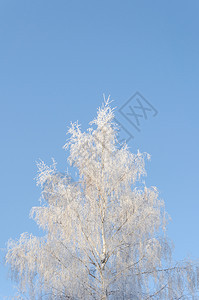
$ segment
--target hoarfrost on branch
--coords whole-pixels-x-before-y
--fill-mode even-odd
[[[171,256],[172,248],[166,237],[166,227],[168,218],[164,208],[164,202],[159,199],[156,187],[147,188],[141,178],[146,175],[145,166],[145,160],[149,155],[139,153],[133,155],[125,144],[119,149],[117,139],[117,128],[113,121],[114,115],[108,99],[98,111],[97,118],[90,123],[91,127],[87,132],[82,132],[78,123],[72,124],[69,130],[70,137],[64,148],[71,150],[68,160],[70,164],[79,170],[79,180],[75,182],[57,171],[55,162],[49,167],[42,161],[38,163],[38,169],[37,184],[41,186],[42,192],[42,205],[31,209],[30,215],[44,231],[45,235],[41,238],[23,233],[18,241],[9,240],[6,260],[10,265],[13,278],[19,283],[20,299],[28,295],[28,299],[182,299],[185,295],[194,293],[197,288],[197,270],[191,262],[174,263]]]

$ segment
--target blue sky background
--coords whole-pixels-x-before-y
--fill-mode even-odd
[[[79,120],[85,130],[88,126],[88,122],[96,116],[96,111],[103,101],[103,93],[115,100],[112,106],[117,106],[116,117],[131,131],[133,130],[128,121],[123,119],[118,110],[137,90],[159,111],[156,117],[150,117],[141,124],[141,133],[134,132],[135,138],[128,143],[132,151],[146,151],[152,155],[151,163],[147,163],[148,176],[145,184],[158,186],[160,197],[165,200],[167,210],[172,218],[168,228],[168,234],[175,244],[174,258],[179,259],[188,256],[195,258],[199,257],[199,240],[198,236],[199,220],[199,195],[198,191],[199,177],[199,142],[198,138],[199,128],[199,4],[197,0],[188,1],[180,0],[172,1],[108,0],[95,1],[37,0],[31,1],[0,0],[0,127],[1,145],[0,149],[1,165],[0,181],[1,185],[0,216],[0,247],[5,249],[7,240],[11,237],[16,238],[23,232],[30,232],[40,234],[35,224],[29,217],[30,208],[39,204],[40,191],[34,180],[37,171],[35,161],[40,158],[50,164],[51,156],[55,158],[61,171],[67,168],[67,153],[61,148],[65,144],[67,127],[71,121]],[[0,269],[0,298],[13,295],[12,284],[7,277],[7,269],[3,265],[4,252],[2,251]]]

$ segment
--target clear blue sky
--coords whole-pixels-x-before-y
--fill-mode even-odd
[[[55,158],[61,171],[67,168],[66,154],[62,147],[66,140],[67,127],[71,121],[79,120],[84,130],[96,114],[96,110],[103,101],[103,93],[110,95],[118,109],[138,90],[158,111],[157,116],[142,123],[140,133],[135,133],[135,138],[128,143],[133,151],[146,151],[152,155],[151,163],[147,163],[148,176],[146,180],[146,185],[156,185],[159,189],[161,198],[165,200],[167,210],[172,218],[167,235],[175,242],[175,259],[181,259],[188,255],[195,258],[199,256],[199,240],[198,236],[199,220],[199,195],[198,191],[199,177],[199,142],[198,138],[199,128],[199,6],[198,0],[156,1],[128,0],[124,1],[110,0],[93,1],[11,0],[0,0],[0,132],[1,140],[0,154],[1,160],[0,247],[4,248],[9,237],[16,238],[23,232],[38,234],[37,226],[28,218],[31,207],[38,205],[39,189],[35,184],[36,169],[35,161],[41,158],[50,164],[51,156]],[[12,284],[7,278],[7,269],[0,264],[0,298],[13,295]],[[127,120],[123,121],[126,127],[132,130]]]

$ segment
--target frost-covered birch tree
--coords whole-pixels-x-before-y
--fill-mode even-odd
[[[18,241],[9,240],[6,261],[10,264],[13,277],[18,283],[21,294],[20,299],[26,296],[30,299],[138,299],[142,300],[151,299],[187,299],[185,295],[194,293],[197,288],[197,270],[190,262],[174,263],[172,259],[172,248],[166,237],[166,227],[168,218],[164,208],[164,202],[159,199],[157,187],[146,187],[141,178],[146,175],[145,166],[145,159],[149,158],[148,154],[132,154],[125,143],[122,147],[118,147],[117,136],[118,130],[113,120],[114,116],[108,99],[98,111],[97,117],[90,123],[91,127],[86,132],[82,132],[78,123],[72,124],[69,130],[70,137],[64,147],[69,150],[70,154],[68,159],[72,167],[77,168],[79,176],[76,182],[70,179],[69,174],[63,175],[57,171],[55,161],[50,167],[41,161],[38,165],[37,183],[42,189],[41,197],[42,205],[32,208],[30,215],[43,230],[45,234],[42,238],[23,233]]]

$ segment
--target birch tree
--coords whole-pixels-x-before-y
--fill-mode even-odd
[[[134,154],[130,152],[127,145],[119,146],[117,140],[118,129],[114,123],[114,114],[108,99],[98,110],[97,117],[90,123],[90,127],[86,132],[82,132],[78,123],[72,123],[69,132],[70,136],[64,148],[69,150],[68,162],[78,170],[78,181],[73,181],[67,173],[64,175],[57,171],[55,162],[49,167],[42,160],[38,164],[37,184],[41,186],[41,205],[32,208],[30,215],[44,232],[44,237],[36,237],[31,234],[23,233],[17,241],[9,240],[6,260],[11,268],[12,277],[18,284],[20,292],[19,298],[38,299],[136,299],[144,300],[149,299],[188,299],[188,294],[192,296],[197,289],[197,268],[190,262],[174,263],[172,259],[172,247],[166,236],[166,229],[168,218],[164,206],[164,202],[159,199],[157,187],[147,187],[143,182],[143,176],[146,176],[145,165],[145,160],[149,158],[148,154],[138,152]]]

